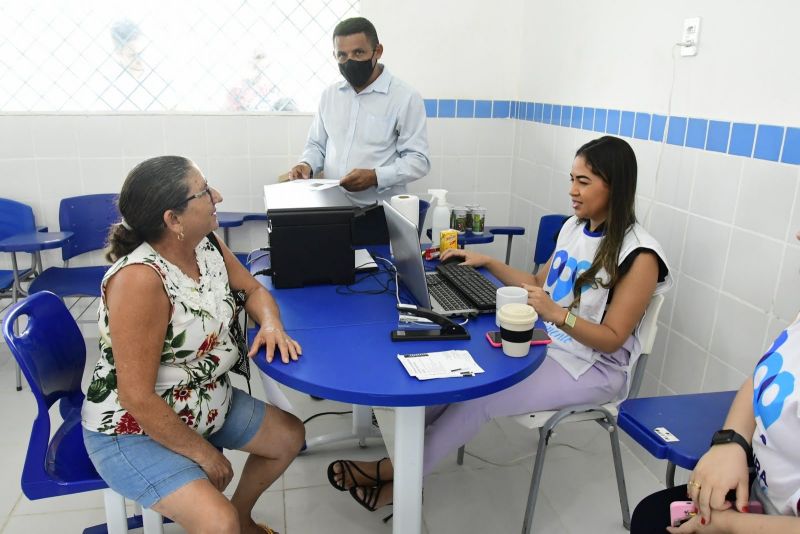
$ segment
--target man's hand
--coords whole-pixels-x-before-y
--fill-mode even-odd
[[[377,185],[377,177],[374,169],[355,169],[351,171],[340,180],[340,186],[348,191],[353,192],[361,191]]]
[[[302,162],[293,167],[289,172],[291,180],[302,179],[310,179],[312,170],[309,164]]]

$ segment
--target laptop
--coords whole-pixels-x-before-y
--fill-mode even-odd
[[[420,244],[417,226],[386,202],[383,205],[396,269],[399,277],[409,290],[419,306],[431,309],[443,316],[479,314],[479,310],[445,278],[437,272],[425,272],[420,250]]]

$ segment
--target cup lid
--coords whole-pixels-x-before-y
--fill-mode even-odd
[[[515,303],[509,303],[501,307],[497,312],[497,316],[500,322],[512,325],[525,325],[535,322],[538,316],[534,308],[527,304]]]

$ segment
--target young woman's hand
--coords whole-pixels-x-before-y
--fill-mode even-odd
[[[464,265],[470,265],[476,268],[482,267],[489,263],[492,259],[492,257],[487,255],[463,249],[449,249],[440,255],[440,261],[445,261],[452,258],[461,258]]]
[[[539,316],[543,321],[550,322],[557,326],[561,325],[566,315],[565,309],[555,303],[547,292],[542,288],[538,286],[526,284],[522,284],[522,288],[528,291],[528,304],[534,308]]]
[[[736,490],[736,510],[745,511],[749,498],[749,480],[746,453],[737,443],[729,443],[711,447],[701,458],[697,464],[687,484],[687,494],[697,506],[699,511],[698,518],[710,524],[713,511],[726,510],[733,505],[724,499],[730,490]]]
[[[667,527],[666,530],[671,534],[690,534],[694,533],[703,534],[724,534],[730,531],[727,525],[729,521],[734,520],[733,514],[738,513],[733,510],[717,511],[713,512],[715,520],[713,524],[706,519],[704,524],[700,513],[679,527]]]

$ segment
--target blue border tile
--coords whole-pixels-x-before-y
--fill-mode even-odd
[[[706,150],[725,153],[727,152],[730,129],[730,122],[716,121],[712,120],[709,121],[708,132],[706,143]]]
[[[562,106],[561,105],[557,105],[553,104],[552,118],[551,123],[555,125],[560,125],[561,121]]]
[[[742,156],[751,157],[753,152],[756,128],[756,124],[740,123],[733,123],[728,152],[730,154]]]
[[[756,158],[774,161],[778,161],[785,128],[777,126],[760,124],[758,127],[754,153],[752,157]]]
[[[425,99],[424,102],[426,113],[426,117],[433,118],[437,116],[437,105],[438,103],[436,99]]]
[[[527,103],[522,101],[521,101],[519,102],[518,103],[517,114],[517,118],[521,120],[524,120],[527,110]]]
[[[491,118],[492,112],[492,102],[489,100],[476,100],[475,103],[475,112],[474,116],[477,118]]]
[[[674,145],[683,146],[685,141],[687,124],[687,118],[675,116],[671,116],[669,119],[669,123],[667,137],[667,143]]]
[[[621,117],[619,135],[623,136],[632,137],[633,133],[635,116],[634,112],[626,111],[622,111]]]
[[[543,110],[543,104],[541,103],[536,103],[535,105],[534,116],[534,121],[537,122],[542,122]]]
[[[552,112],[552,105],[550,104],[545,103],[544,105],[543,103],[542,122],[549,124],[550,122],[551,124]]]
[[[650,139],[654,141],[661,142],[663,141],[666,124],[667,117],[663,115],[653,114],[651,119]]]
[[[580,128],[582,121],[583,108],[578,106],[573,106],[572,110],[571,125],[572,128]]]
[[[459,118],[474,118],[474,107],[475,103],[474,100],[466,100],[458,99],[457,102],[456,116]]]
[[[689,118],[688,122],[685,146],[695,148],[704,149],[706,140],[708,121],[705,119]]]
[[[456,101],[453,99],[440,99],[438,102],[438,117],[447,118],[454,118],[456,110]]]
[[[572,106],[567,106],[565,105],[561,107],[561,126],[569,127],[571,122],[572,110]]]
[[[515,118],[518,116],[518,101],[511,101],[510,104],[510,117]]]
[[[593,129],[595,109],[590,107],[583,107],[583,114],[582,129],[587,130],[591,130]]]
[[[607,116],[607,110],[602,108],[596,108],[595,111],[594,119],[594,123],[593,130],[599,132],[604,133],[606,128]]]
[[[535,103],[533,102],[528,102],[527,105],[525,120],[528,121],[533,121],[534,119]]]
[[[620,126],[620,120],[621,114],[620,110],[608,110],[607,114],[606,127],[606,132],[610,134],[617,135],[619,134]]]
[[[509,118],[510,114],[510,101],[506,100],[494,100],[493,105],[492,118]]]
[[[791,127],[786,129],[785,137],[781,159],[781,162],[793,164],[800,164],[800,128]]]
[[[648,113],[636,112],[635,118],[634,129],[634,137],[640,139],[647,140],[649,139],[650,125],[651,116]]]

